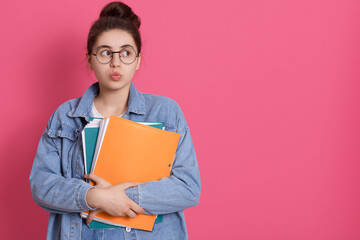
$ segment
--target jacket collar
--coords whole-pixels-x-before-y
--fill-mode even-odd
[[[128,111],[136,114],[142,115],[146,114],[145,101],[145,99],[142,93],[137,90],[134,85],[132,81],[131,83],[129,96]]]
[[[98,81],[89,87],[81,98],[77,106],[66,114],[70,117],[84,117],[89,123],[91,117],[93,116],[92,111],[92,105],[95,97],[99,92],[99,86]],[[127,112],[131,112],[136,114],[143,115],[146,113],[145,108],[145,99],[142,93],[139,92],[135,87],[131,81],[129,97],[128,108]]]

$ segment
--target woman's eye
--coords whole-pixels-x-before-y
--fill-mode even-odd
[[[102,52],[101,50],[101,55],[104,56],[111,56],[111,51],[109,50],[103,50]]]
[[[123,58],[124,57],[128,57],[132,55],[132,52],[128,50],[123,50],[122,53]]]

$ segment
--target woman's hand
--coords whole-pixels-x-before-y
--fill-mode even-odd
[[[85,179],[88,179],[94,182],[96,188],[104,188],[112,186],[112,185],[102,178],[97,176],[93,174],[89,174],[84,176]],[[103,212],[103,210],[99,208],[95,210],[89,212],[86,222],[87,225],[91,224],[90,223],[96,215],[102,212]]]
[[[112,186],[112,185],[100,177],[93,174],[89,174],[84,177],[91,180],[95,183],[95,188],[89,190],[86,196],[86,200],[89,206],[97,208],[96,210],[90,212],[87,219],[87,224],[91,222],[95,215],[103,211],[104,211],[113,216],[128,216],[133,218],[136,217],[136,214],[142,214],[146,211],[129,198],[127,196],[125,193],[126,189],[138,185],[134,182],[127,182]]]

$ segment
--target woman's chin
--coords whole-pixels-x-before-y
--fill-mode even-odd
[[[125,83],[124,81],[120,80],[112,80],[105,83],[103,83],[99,81],[99,85],[101,89],[106,89],[110,91],[120,91],[124,89],[128,90],[130,86],[131,82],[132,81]]]

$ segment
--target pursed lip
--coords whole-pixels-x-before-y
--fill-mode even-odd
[[[114,72],[110,75],[113,80],[118,80],[123,76],[118,72]]]

